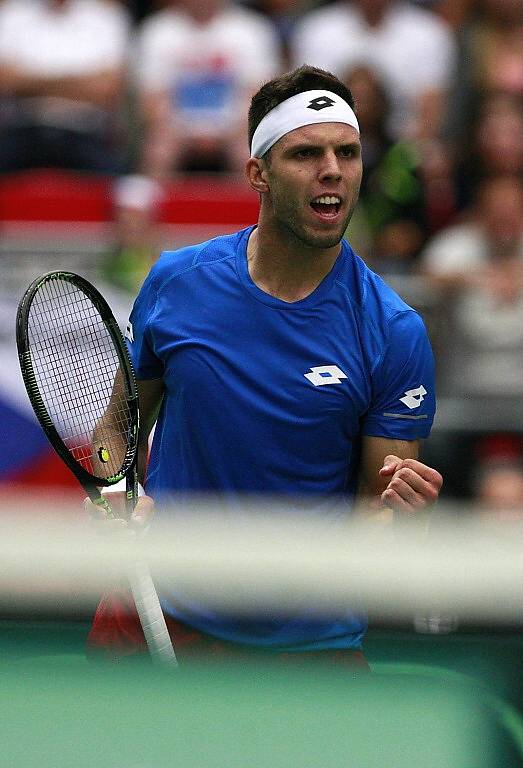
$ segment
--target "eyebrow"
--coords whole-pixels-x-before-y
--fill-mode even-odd
[[[288,147],[284,149],[284,153],[291,153],[305,149],[323,149],[324,145],[317,142],[303,140],[296,144]],[[361,143],[357,140],[350,140],[337,143],[333,146],[338,149],[346,147],[355,148],[361,148]]]

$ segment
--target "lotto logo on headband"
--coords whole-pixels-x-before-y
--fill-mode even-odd
[[[344,123],[351,126],[359,133],[358,121],[351,107],[343,98],[332,92],[318,89],[298,93],[276,106],[261,120],[254,133],[251,145],[251,156],[260,158],[284,135],[297,128],[307,125],[334,122]]]
[[[333,106],[336,102],[328,96],[322,96],[311,100],[307,107],[307,108],[319,111],[325,108]]]

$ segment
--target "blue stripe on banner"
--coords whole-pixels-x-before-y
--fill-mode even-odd
[[[0,399],[0,421],[1,427],[0,450],[0,479],[15,472],[21,471],[44,451],[49,448],[49,443],[37,421],[28,414],[23,413],[15,409],[5,401]]]

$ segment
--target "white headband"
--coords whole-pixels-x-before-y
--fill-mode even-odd
[[[359,126],[355,113],[343,98],[327,90],[310,90],[296,95],[282,102],[273,109],[261,120],[254,133],[251,146],[251,156],[260,158],[284,135],[297,128],[311,124],[336,122],[348,124],[353,127],[359,132]]]

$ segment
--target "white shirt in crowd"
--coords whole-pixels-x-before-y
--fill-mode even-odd
[[[455,52],[455,41],[450,27],[433,13],[399,0],[390,4],[380,25],[371,28],[356,5],[343,1],[309,12],[296,27],[291,44],[293,65],[308,64],[318,66],[332,72],[343,80],[354,66],[363,65],[373,67],[383,79],[391,101],[391,132],[398,138],[408,130],[417,108],[416,102],[425,91],[445,89],[454,70]]]
[[[144,21],[138,36],[136,75],[141,92],[169,92],[173,115],[180,126],[192,135],[217,133],[245,120],[246,114],[245,94],[254,92],[261,84],[281,71],[281,62],[277,36],[271,23],[254,12],[228,4],[205,24],[199,24],[180,8],[167,8],[152,15]]]

